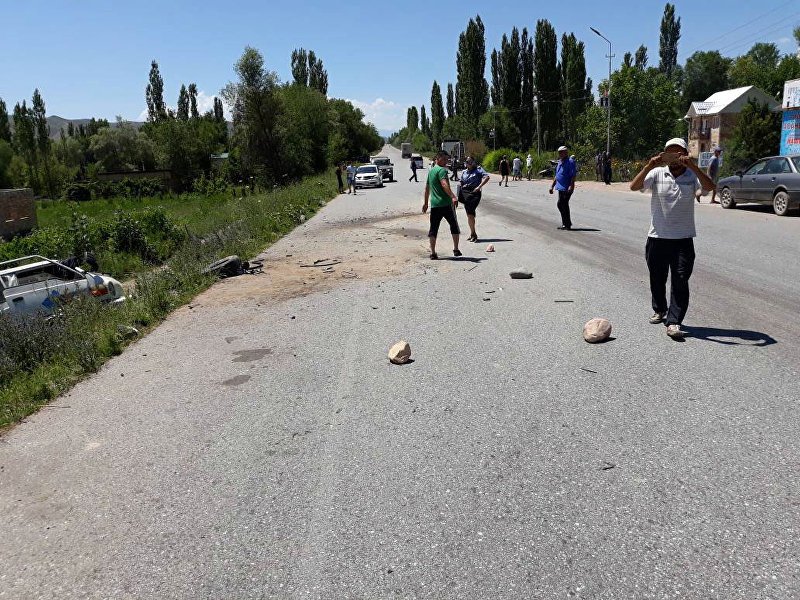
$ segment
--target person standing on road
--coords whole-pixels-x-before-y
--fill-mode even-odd
[[[508,187],[508,177],[510,169],[508,160],[506,155],[503,155],[502,159],[499,165],[501,178],[500,177],[499,185],[502,186],[505,180],[505,186]]]
[[[654,313],[649,320],[652,324],[665,323],[667,335],[674,339],[683,339],[684,333],[680,327],[687,312],[689,300],[689,279],[692,273],[695,257],[693,239],[696,235],[694,216],[694,203],[696,191],[701,188],[704,192],[714,189],[714,183],[689,157],[686,142],[680,138],[673,138],[666,142],[664,152],[652,158],[630,184],[631,191],[651,192],[651,221],[645,252],[650,278],[650,288]],[[671,274],[671,289],[669,306],[666,297],[666,283]]]
[[[513,181],[521,181],[522,177],[521,171],[522,163],[521,158],[518,156],[513,159]]]
[[[476,162],[472,157],[465,158],[465,169],[461,175],[461,182],[458,188],[458,199],[464,207],[467,215],[468,223],[470,230],[470,236],[467,241],[478,242],[478,239],[475,227],[476,215],[476,210],[481,198],[481,189],[490,181],[490,176]]]
[[[716,186],[718,179],[720,160],[722,149],[719,145],[714,148],[714,154],[709,163],[707,169],[707,175],[713,182],[715,186],[714,190],[712,192],[712,197],[709,204],[719,204],[716,200]]]
[[[530,182],[532,175],[532,157],[530,153],[529,152],[526,158],[526,172],[527,178]]]
[[[351,160],[346,167],[348,186],[348,194],[350,194],[352,189],[352,194],[356,195],[355,179],[356,175],[356,169]]]
[[[595,158],[595,165],[596,181],[598,182],[603,179],[603,154],[599,151]]]
[[[460,231],[457,220],[456,211],[458,200],[452,191],[449,184],[447,166],[449,155],[447,151],[441,150],[436,154],[436,166],[432,167],[428,174],[425,188],[422,212],[427,213],[430,199],[430,225],[429,236],[431,260],[437,260],[438,256],[436,252],[436,240],[441,220],[445,219],[449,224],[454,246],[453,254],[457,257],[463,255],[458,248]]]
[[[612,167],[611,156],[610,152],[603,152],[603,180],[606,185],[610,185],[612,177]]]
[[[338,186],[338,191],[340,194],[344,192],[344,186],[342,178],[342,164],[337,164],[335,172],[337,178]]]
[[[561,215],[562,225],[557,228],[560,230],[571,230],[572,225],[569,205],[569,201],[574,190],[577,169],[574,160],[568,157],[568,150],[566,146],[562,146],[558,148],[559,159],[556,167],[555,176],[548,192],[552,195],[555,188],[558,192],[558,200],[557,207]]]
[[[455,181],[459,181],[458,170],[458,166],[456,158],[452,157],[449,164],[451,172],[450,180]]]
[[[410,166],[412,173],[411,177],[409,177],[409,183],[412,179],[416,182],[418,182],[417,175],[417,166],[416,162],[412,157],[410,160]]]

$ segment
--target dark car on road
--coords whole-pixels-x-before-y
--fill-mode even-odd
[[[717,183],[722,208],[733,208],[738,203],[756,203],[772,205],[775,213],[780,216],[785,216],[790,210],[800,206],[800,154],[791,156],[775,156],[762,158],[743,171],[738,171],[735,175],[721,179]]]

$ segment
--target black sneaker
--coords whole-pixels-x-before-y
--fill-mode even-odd
[[[456,249],[455,248],[453,252],[454,256],[458,257],[462,256],[462,252],[460,250]]]

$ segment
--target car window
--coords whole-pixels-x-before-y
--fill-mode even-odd
[[[800,157],[792,157],[792,161],[796,170],[796,171],[800,172]]]
[[[14,275],[16,280],[15,285],[19,286],[56,280],[65,281],[70,281],[82,278],[77,273],[60,265],[52,264],[48,264],[29,269],[17,271]]]
[[[766,160],[762,160],[757,162],[745,171],[744,175],[752,175],[759,174],[766,164],[767,162]]]
[[[357,172],[360,173],[375,173],[376,171],[376,167],[372,166],[362,166],[358,168]]]
[[[791,169],[786,158],[780,157],[776,157],[769,160],[766,165],[762,172],[764,174],[778,174],[786,172],[791,172]]]

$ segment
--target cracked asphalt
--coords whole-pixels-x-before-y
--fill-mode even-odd
[[[685,342],[676,343],[651,324],[644,247],[649,218],[648,197],[592,183],[580,184],[571,202],[576,232],[559,232],[555,200],[543,182],[490,183],[478,211],[479,244],[462,243],[464,260],[427,260],[426,216],[419,214],[423,184],[408,183],[405,162],[391,149],[399,181],[354,197],[343,195],[264,253],[268,268],[260,279],[223,281],[65,395],[0,438],[0,598],[393,598],[790,599],[800,597],[800,388],[798,382],[799,216],[779,218],[762,208],[698,206],[697,258]],[[333,274],[300,272],[277,280],[280,269],[333,230],[341,261]],[[612,320],[614,340],[595,346],[582,341],[581,326],[596,315]],[[385,354],[398,338],[410,341],[413,364],[390,365]],[[532,280],[510,280],[508,272],[519,265],[534,271]],[[439,255],[449,258],[449,236],[441,235]],[[484,252],[489,239],[498,251]]]

